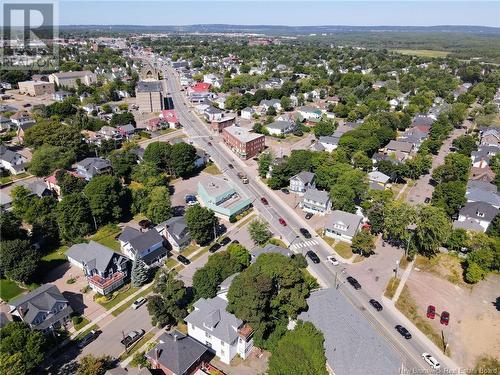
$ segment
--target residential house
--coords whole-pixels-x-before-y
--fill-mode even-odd
[[[188,335],[192,337],[212,349],[217,357],[225,364],[230,364],[230,361],[237,355],[243,359],[247,358],[253,346],[253,332],[252,328],[226,310],[228,301],[222,296],[216,296],[215,298],[209,299],[201,298],[193,304],[194,310],[184,319],[187,323],[188,327]]]
[[[126,226],[118,238],[122,252],[129,258],[133,260],[141,259],[146,265],[150,266],[159,261],[167,256],[167,250],[163,245],[164,240],[157,230],[153,229],[143,232],[134,228]]]
[[[24,131],[25,130],[36,123],[36,122],[30,114],[26,111],[18,111],[11,116],[10,119],[14,125],[20,128],[25,125]]]
[[[483,168],[477,167],[472,167],[471,170],[471,177],[469,177],[473,180],[478,180],[486,182],[491,183],[493,182],[495,178],[495,174],[491,168],[487,165],[486,164]]]
[[[459,213],[458,220],[454,222],[454,227],[457,227],[469,230],[476,230],[480,227],[480,231],[485,232],[493,220],[498,214],[500,211],[498,208],[491,205],[485,202],[470,202],[460,209]]]
[[[122,286],[128,278],[130,271],[130,260],[127,258],[115,252],[111,249],[94,241],[87,243],[81,243],[71,246],[66,253],[69,262],[79,268],[83,270],[89,285],[92,290],[102,295],[107,295]]]
[[[315,187],[315,177],[314,173],[309,172],[303,171],[290,178],[290,186],[289,188],[290,192],[295,193],[301,195],[305,193],[307,189]]]
[[[17,152],[13,151],[9,149],[4,145],[0,145],[0,168],[6,170],[13,175],[16,175],[25,172],[25,168],[27,161],[25,157]]]
[[[89,71],[76,71],[72,72],[66,72],[54,73],[49,75],[49,82],[55,83],[59,88],[63,87],[70,88],[77,88],[78,83],[88,86],[97,82],[97,78],[95,74]]]
[[[200,168],[206,165],[210,157],[211,156],[202,149],[196,148],[196,153],[197,157],[194,163],[195,167],[196,168]]]
[[[188,96],[191,102],[195,103],[199,103],[202,102],[207,99],[211,98],[213,96],[211,92],[210,91],[211,84],[207,83],[197,83],[193,86],[189,86],[187,90]]]
[[[260,83],[260,88],[267,89],[278,89],[282,87],[283,81],[281,78],[274,78],[274,77]]]
[[[410,155],[414,148],[413,144],[408,142],[403,141],[391,140],[383,149],[386,154],[393,154],[395,158],[401,161],[407,159]]]
[[[28,293],[8,302],[9,308],[14,321],[21,321],[29,325],[31,329],[41,331],[45,333],[64,327],[70,322],[70,315],[73,311],[67,300],[55,285],[49,284],[45,284]]]
[[[386,86],[387,84],[387,82],[383,81],[377,81],[372,84],[372,88],[376,91],[377,91]]]
[[[486,165],[489,165],[491,157],[496,155],[500,150],[500,146],[479,146],[478,150],[471,153],[472,165],[474,167],[482,167]]]
[[[263,111],[263,112],[267,112],[270,107],[274,107],[276,111],[280,111],[282,110],[281,101],[277,99],[272,99],[268,100],[261,100],[260,104],[259,104]]]
[[[296,126],[295,123],[288,121],[275,121],[271,123],[264,126],[270,135],[275,135],[279,136],[287,134],[293,132]]]
[[[264,248],[257,247],[251,250],[250,249],[251,261],[252,263],[256,261],[258,257],[262,254],[276,253],[281,254],[287,257],[291,258],[294,256],[294,252],[290,249],[281,247],[273,244],[268,244],[263,247]]]
[[[9,211],[12,207],[12,199],[9,194],[3,193],[5,192],[0,191],[0,212]]]
[[[55,91],[52,96],[53,99],[58,102],[61,102],[68,98],[72,96],[72,93],[62,90],[58,90],[60,91]]]
[[[322,111],[317,108],[316,108],[309,106],[302,106],[297,109],[298,114],[304,119],[308,121],[312,119],[320,119],[322,115]]]
[[[191,238],[187,224],[184,216],[175,216],[160,224],[155,227],[158,232],[168,241],[174,251],[180,252],[191,243]]]
[[[215,176],[206,176],[198,183],[197,192],[201,202],[204,206],[214,211],[215,215],[224,219],[228,220],[249,208],[252,204],[252,200],[239,191],[227,181]]]
[[[129,124],[123,125],[118,126],[117,129],[122,138],[129,139],[135,134],[136,130],[136,129],[130,122]]]
[[[158,344],[145,354],[146,357],[150,364],[152,369],[159,370],[166,375],[197,375],[206,374],[203,370],[213,357],[212,350],[195,339],[185,335],[176,330],[175,331],[163,333],[158,339]]]
[[[314,214],[325,215],[330,209],[330,198],[328,192],[318,190],[314,188],[309,188],[304,193],[302,201],[300,202],[300,206],[303,211]]]
[[[320,136],[317,142],[323,146],[324,150],[330,153],[338,147],[339,140],[340,138],[339,137],[329,136]]]
[[[324,231],[324,235],[332,238],[337,239],[351,243],[354,236],[360,230],[363,217],[354,214],[339,210],[334,210],[328,217],[325,226]]]
[[[481,133],[481,139],[480,144],[483,146],[498,146],[500,141],[500,132],[495,128],[491,129],[489,129],[482,132]]]
[[[14,123],[8,117],[0,116],[0,132],[6,131],[10,130],[13,127]]]
[[[398,139],[396,140],[405,142],[410,143],[413,145],[413,150],[416,151],[419,149],[424,140],[426,140],[428,136],[428,132],[425,132],[420,130],[416,127],[412,128],[409,128],[403,133],[396,138]]]
[[[223,118],[224,114],[225,113],[221,110],[215,107],[212,106],[205,109],[204,114],[205,119],[210,122],[213,121],[220,120]]]
[[[224,110],[226,108],[225,104],[227,99],[227,96],[223,95],[219,95],[216,99],[213,100],[213,103],[217,105],[217,107]]]
[[[89,181],[95,176],[97,175],[110,173],[112,169],[111,164],[109,160],[96,157],[90,157],[82,160],[76,163],[76,173],[80,176],[84,178]]]
[[[43,81],[32,81],[28,81],[18,82],[19,93],[35,97],[36,96],[49,95],[54,93],[55,89],[55,84]]]
[[[21,181],[19,184],[23,186],[30,191],[31,194],[40,198],[47,196],[52,196],[52,191],[48,189],[45,183],[42,179],[37,179],[33,181]]]
[[[116,142],[120,142],[123,140],[123,136],[117,128],[105,125],[99,131],[98,130],[96,135],[100,138],[102,138],[106,140],[112,140]]]
[[[377,171],[373,171],[368,173],[368,179],[370,186],[371,189],[378,190],[384,190],[387,186],[388,183],[390,179],[390,176],[388,176],[381,172]]]
[[[264,150],[265,146],[265,136],[261,134],[253,133],[244,128],[239,127],[235,125],[233,125],[223,129],[222,133],[224,142],[239,158],[248,159],[254,157]]]
[[[495,185],[481,181],[469,180],[467,185],[466,192],[466,196],[467,202],[484,202],[489,204],[496,208],[500,208],[500,197],[497,193],[497,189]]]
[[[247,107],[241,110],[241,118],[249,120],[251,120],[253,119],[253,115],[256,113],[254,109],[250,107]]]
[[[211,85],[212,86],[216,88],[220,88],[222,85],[223,81],[221,78],[214,74],[205,74],[203,77],[203,82]]]

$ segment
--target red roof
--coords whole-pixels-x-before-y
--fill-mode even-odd
[[[57,180],[56,175],[59,170],[56,170],[53,174],[47,177],[46,177],[45,181],[46,181],[53,185],[57,185]],[[67,171],[67,170],[65,171],[75,177],[81,178],[80,174],[79,176],[75,171]]]
[[[160,113],[160,118],[161,118],[169,123],[178,123],[178,120],[176,114],[174,110],[163,110],[161,114]]]
[[[197,92],[206,92],[210,90],[211,84],[209,83],[197,83],[192,87],[192,91]]]
[[[154,125],[158,125],[160,122],[160,118],[153,118],[149,120],[148,121],[149,125],[154,126]]]

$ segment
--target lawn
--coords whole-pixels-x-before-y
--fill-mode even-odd
[[[353,253],[350,244],[349,244],[345,242],[338,242],[334,247],[335,251],[342,257],[345,259],[350,259],[353,255]]]
[[[190,258],[191,263],[192,262],[199,258],[203,255],[208,252],[209,247],[205,247],[200,251],[195,254],[195,255]]]
[[[204,169],[203,168],[203,172],[213,175],[220,175],[221,173],[221,172],[217,166],[213,163],[208,163]]]
[[[450,52],[443,51],[429,50],[421,49],[423,50],[407,49],[395,49],[397,50],[392,50],[390,51],[400,53],[404,55],[408,55],[433,58],[446,57]]]
[[[82,319],[80,323],[74,325],[75,330],[78,331],[84,327],[91,322],[84,316],[81,316]]]
[[[177,260],[174,258],[170,258],[165,262],[165,266],[169,269],[172,269],[174,267],[178,264]]]
[[[91,331],[94,330],[98,330],[99,328],[100,327],[96,324],[93,325],[84,331],[80,333],[75,337],[74,341],[77,341],[81,339]]]
[[[248,217],[244,218],[244,219],[239,221],[237,225],[237,228],[241,228],[248,223],[254,218],[254,216],[253,214],[249,214]]]
[[[0,297],[3,301],[7,302],[19,295],[24,291],[21,287],[18,286],[16,282],[11,280],[5,279],[0,279]]]
[[[90,237],[90,239],[110,248],[115,251],[120,252],[120,243],[114,238],[122,231],[118,226],[113,224],[109,224],[99,229],[94,235]]]
[[[277,238],[272,238],[270,239],[269,239],[268,243],[277,246],[285,248],[288,248],[288,246],[281,240]]]
[[[139,288],[133,287],[129,284],[127,284],[127,285],[123,287],[118,291],[113,293],[117,293],[117,294],[113,299],[106,302],[104,302],[97,300],[97,302],[107,310],[109,310],[130,296],[139,290]]]
[[[419,330],[423,333],[440,348],[443,348],[443,344],[441,335],[432,327],[430,323],[422,318],[418,313],[417,307],[415,302],[411,295],[407,286],[404,286],[400,296],[395,305],[404,315],[416,325]]]
[[[134,302],[134,301],[151,293],[153,289],[152,285],[147,288],[141,292],[136,295],[135,299],[133,299],[124,304],[112,311],[112,315],[116,317],[117,316],[128,309]],[[145,305],[142,306],[145,308]]]
[[[47,272],[67,262],[67,258],[65,254],[69,247],[64,245],[49,253],[42,257],[42,269]]]
[[[386,287],[386,289],[384,293],[384,296],[390,299],[393,297],[399,284],[400,280],[400,279],[393,277],[392,277]]]
[[[182,250],[182,255],[188,257],[196,251],[200,249],[200,247],[193,243],[192,243]]]
[[[129,350],[121,354],[119,358],[119,362],[124,360],[135,353],[137,351],[145,344],[154,337],[154,333],[152,332],[148,332],[139,340],[135,343],[134,343],[132,348]]]

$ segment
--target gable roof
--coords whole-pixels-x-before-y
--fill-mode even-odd
[[[165,227],[166,231],[179,243],[185,242],[190,240],[189,232],[187,228],[187,224],[184,216],[178,216],[170,218],[156,227]]]
[[[292,179],[297,179],[301,180],[304,184],[307,184],[312,182],[315,176],[315,174],[311,172],[306,171],[302,171],[291,178]]]
[[[132,238],[128,241],[133,249],[139,252],[141,252],[148,249],[154,245],[158,244],[163,242],[163,238],[154,228],[145,232],[140,232],[140,234]]]
[[[379,171],[373,171],[368,173],[368,178],[371,182],[372,181],[385,184],[386,183],[389,181],[390,177],[383,173]]]
[[[466,217],[466,218],[470,218],[482,221],[486,221],[491,222],[499,212],[499,209],[492,206],[492,205],[485,202],[470,202],[460,209],[459,214]],[[479,216],[478,213],[481,213],[485,216]]]
[[[324,144],[334,145],[338,145],[339,141],[340,138],[335,136],[320,136],[318,140],[319,143]]]
[[[483,181],[473,180],[469,180],[467,183],[467,190],[476,189],[489,192],[496,193],[497,193],[497,186],[491,183]]]
[[[309,188],[311,189],[307,189],[304,195],[303,199],[306,200],[311,200],[315,202],[321,203],[325,205],[327,204],[330,198],[329,199],[329,194],[325,191],[321,191],[314,188]]]
[[[287,121],[275,121],[273,122],[266,125],[264,125],[268,128],[274,129],[283,130],[289,129],[294,127],[295,125],[294,123]]]
[[[141,233],[138,229],[127,226],[125,226],[121,234],[119,235],[118,240],[122,242],[128,242],[133,238],[137,237]]]
[[[344,233],[349,236],[354,236],[363,218],[363,217],[354,214],[339,210],[335,210],[327,217],[327,221],[324,228],[339,230],[339,229],[334,227],[334,224],[341,224],[346,227],[346,230],[343,230]]]
[[[411,143],[402,141],[391,140],[387,145],[386,148],[388,150],[393,150],[408,153],[413,149],[413,145]]]
[[[103,169],[105,169],[111,166],[111,162],[109,160],[101,158],[95,157],[88,157],[76,163],[77,167],[87,170],[95,169],[97,171]]]
[[[114,255],[118,255],[118,262],[120,263],[126,260],[125,258],[109,248],[91,240],[89,243],[83,243],[72,245],[66,253],[66,256],[73,259],[82,264],[90,269],[97,269],[100,273],[104,273],[107,269]]]

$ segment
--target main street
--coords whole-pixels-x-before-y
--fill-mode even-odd
[[[247,167],[222,144],[218,142],[212,142],[208,144],[213,135],[208,128],[189,108],[174,72],[169,67],[164,66],[164,75],[167,80],[167,86],[179,119],[185,130],[194,143],[208,152],[213,160],[224,172],[225,176],[245,194],[253,198],[253,204],[255,208],[281,238],[290,245],[305,242],[299,234],[299,228],[304,227],[314,233],[305,220],[300,217],[270,190],[259,181],[251,179],[249,184],[243,185],[237,175],[238,167]],[[325,263],[324,258],[332,253],[332,248],[317,237],[315,243],[312,247],[323,261],[319,264],[309,264],[309,268],[324,287],[334,287],[338,283],[342,295],[347,298],[399,354],[405,367],[409,369],[429,369],[420,356],[422,352],[430,352],[446,367],[446,363],[453,363],[448,359],[443,357],[440,352],[429,347],[414,332],[414,339],[403,341],[394,329],[394,325],[401,324],[398,314],[387,308],[382,312],[375,312],[368,303],[369,299],[378,296],[371,296],[365,290],[355,291],[345,284],[345,279],[354,265],[346,265],[336,268]],[[269,203],[267,207],[260,202],[260,197],[265,197]],[[278,221],[281,216],[287,223],[287,226],[281,226]],[[234,169],[227,168],[228,164],[236,165]]]

